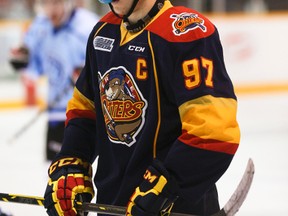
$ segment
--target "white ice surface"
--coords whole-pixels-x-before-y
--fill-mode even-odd
[[[242,216],[288,216],[288,210],[287,199],[288,191],[288,106],[288,93],[281,94],[238,96],[239,105],[238,110],[238,118],[242,133],[241,143],[238,151],[230,167],[218,183],[218,187],[221,206],[227,201],[237,186],[245,169],[248,159],[253,158],[256,170],[254,180],[246,200],[237,215]],[[42,196],[46,187],[48,163],[44,159],[45,126],[46,116],[44,114],[17,139],[10,143],[7,141],[36,114],[37,108],[28,108],[30,109],[13,110],[7,111],[0,110],[0,192]],[[33,206],[22,204],[0,202],[0,207],[7,212],[11,212],[15,216],[45,216],[46,214],[43,207]]]

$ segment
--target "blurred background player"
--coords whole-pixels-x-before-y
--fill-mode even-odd
[[[65,119],[65,113],[67,101],[71,96],[75,82],[84,64],[87,40],[90,33],[98,18],[95,14],[81,7],[84,1],[68,0],[40,0],[39,3],[41,10],[32,23],[24,37],[23,44],[19,48],[11,50],[11,55],[10,62],[16,70],[21,72],[22,80],[28,88],[29,94],[33,93],[36,80],[41,76],[46,76],[48,80],[48,97],[47,102],[48,118],[48,122],[46,150],[46,157],[49,161],[60,150],[63,134]],[[35,103],[35,98],[32,97],[30,104]]]
[[[0,19],[22,19],[27,17],[31,17],[35,15],[33,7],[34,7],[35,0],[0,0]]]

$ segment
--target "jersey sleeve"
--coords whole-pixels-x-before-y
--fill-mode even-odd
[[[91,70],[90,65],[91,60],[89,54],[89,50],[87,47],[87,55],[85,65],[76,83],[72,97],[69,101],[67,106],[66,115],[65,129],[62,149],[59,154],[59,156],[71,156],[69,155],[77,156],[91,162],[92,163],[97,156],[96,141],[95,137],[96,131],[96,115],[94,101],[94,94],[92,88],[92,80],[90,70]],[[94,39],[88,38],[88,44]]]
[[[180,188],[180,196],[195,203],[201,198],[206,191],[213,186],[228,168],[234,155],[237,151],[240,140],[240,132],[236,117],[237,111],[237,99],[234,93],[233,85],[226,71],[221,44],[217,30],[211,22],[201,15],[194,11],[188,11],[182,12],[180,8],[173,11],[168,11],[169,16],[165,15],[158,22],[166,21],[168,27],[165,31],[157,32],[156,27],[154,32],[153,27],[159,25],[155,23],[150,28],[155,37],[151,39],[158,42],[154,46],[155,56],[162,56],[158,59],[159,69],[165,71],[165,73],[159,73],[159,79],[169,101],[178,107],[181,124],[181,132],[177,139],[173,144],[165,160],[165,166],[173,175],[179,184]]]

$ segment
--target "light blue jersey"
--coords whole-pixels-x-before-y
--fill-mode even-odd
[[[24,43],[30,49],[30,59],[27,71],[30,75],[38,77],[44,75],[48,77],[48,93],[49,121],[53,121],[57,120],[61,121],[65,121],[65,112],[68,100],[71,98],[74,85],[72,78],[75,69],[83,67],[85,59],[87,38],[98,20],[97,16],[91,12],[84,9],[79,8],[72,12],[71,18],[70,18],[65,25],[57,29],[53,28],[48,18],[41,16],[37,17],[33,22],[24,39]]]

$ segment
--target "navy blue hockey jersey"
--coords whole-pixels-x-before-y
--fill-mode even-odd
[[[227,169],[238,147],[240,136],[238,124],[236,119],[237,101],[231,81],[225,69],[221,44],[217,30],[209,20],[196,11],[183,7],[173,7],[169,1],[165,1],[165,5],[152,21],[144,29],[137,33],[129,33],[125,28],[121,20],[111,12],[102,18],[92,31],[88,42],[86,64],[74,90],[74,94],[68,105],[65,136],[61,155],[76,155],[91,162],[98,156],[98,168],[94,179],[97,189],[97,202],[107,204],[126,205],[135,188],[141,183],[143,174],[154,158],[160,159],[171,174],[177,181],[180,188],[178,200],[175,204],[175,210],[190,213],[202,213],[192,209],[204,199],[206,192],[215,188],[215,184]]]

